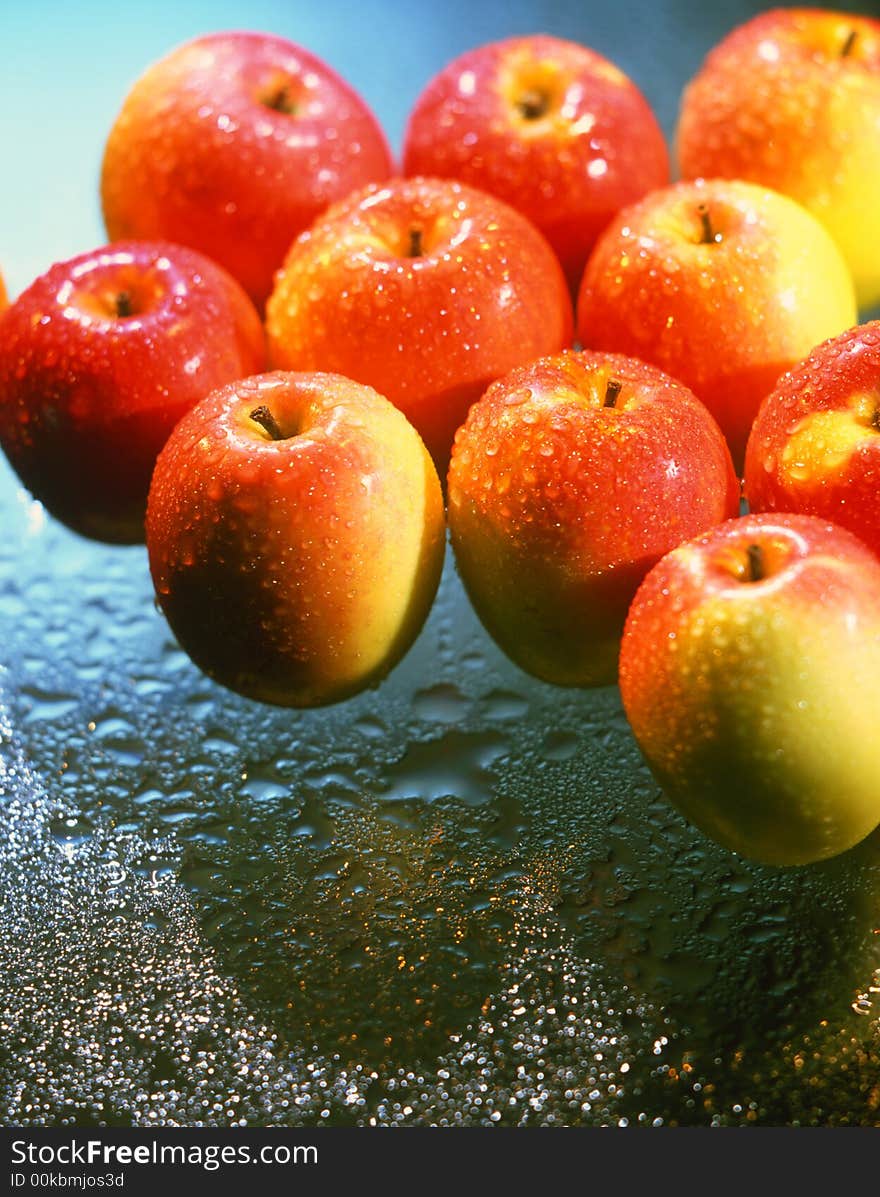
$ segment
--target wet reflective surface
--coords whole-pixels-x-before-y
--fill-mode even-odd
[[[0,624],[3,640],[0,715],[0,1122],[22,1124],[586,1123],[591,1124],[880,1124],[880,834],[825,865],[782,871],[751,865],[710,844],[667,806],[639,758],[614,689],[570,693],[531,681],[504,660],[480,630],[449,560],[441,592],[424,634],[383,686],[337,707],[303,714],[250,703],[208,682],[177,648],[154,605],[144,549],[109,548],[74,538],[21,494],[5,466],[0,473]]]

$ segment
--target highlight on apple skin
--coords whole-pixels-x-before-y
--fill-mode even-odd
[[[583,347],[628,354],[652,363],[686,384],[711,411],[728,440],[736,468],[741,468],[750,427],[760,404],[782,374],[821,341],[855,324],[857,315],[852,279],[839,251],[822,225],[792,200],[749,183],[713,179],[681,183],[653,193],[618,214],[601,237],[586,267],[578,301],[577,330]]]
[[[117,242],[57,264],[28,287],[0,319],[0,444],[25,486],[54,516],[82,535],[115,543],[143,542],[147,493],[156,457],[180,417],[215,387],[265,368],[265,341],[258,313],[241,287],[226,271],[195,251],[165,242]]]
[[[178,47],[148,69],[132,87],[109,134],[102,164],[101,198],[109,238],[168,238],[202,251],[228,269],[261,308],[271,290],[273,277],[293,239],[330,205],[356,188],[390,177],[394,166],[386,138],[368,106],[330,67],[308,51],[280,37],[254,32],[219,32],[198,38]]]
[[[267,330],[271,364],[280,369],[334,371],[374,387],[399,407],[422,436],[444,476],[454,435],[471,405],[490,383],[516,366],[571,344],[573,317],[570,296],[559,263],[543,236],[520,214],[496,198],[450,180],[400,179],[356,193],[332,208],[292,245],[267,306]]]
[[[624,707],[638,745],[666,796],[683,814],[717,842],[746,857],[777,866],[801,865],[834,856],[857,844],[880,823],[880,740],[875,731],[880,693],[880,562],[852,533],[811,516],[759,514],[735,519],[672,551],[647,575],[630,608],[621,648],[620,685]]]
[[[454,178],[496,195],[527,216],[547,238],[562,263],[572,292],[576,293],[589,252],[603,228],[619,209],[669,182],[669,160],[663,133],[644,96],[630,79],[608,59],[584,46],[546,34],[507,38],[461,54],[430,81],[417,100],[408,120],[403,149],[404,174]]]
[[[854,276],[859,305],[864,310],[880,303],[880,238],[877,234],[877,213],[880,208],[880,155],[876,146],[880,121],[880,22],[872,17],[816,8],[777,9],[760,14],[731,32],[711,52],[697,75],[684,91],[677,134],[677,151],[683,178],[718,176],[748,180],[775,189],[798,201],[820,220],[837,243]]]
[[[524,670],[546,681],[569,686],[601,685],[616,682],[619,643],[628,606],[646,571],[672,547],[738,512],[739,486],[723,436],[705,407],[681,384],[642,362],[611,354],[569,352],[522,367],[495,383],[474,407],[456,437],[448,478],[448,520],[459,573],[484,625],[503,650]]]
[[[179,643],[201,669],[222,684],[258,701],[305,708],[338,701],[380,680],[409,649],[431,608],[441,572],[446,542],[441,486],[424,444],[400,412],[373,390],[336,375],[275,372],[235,382],[214,392],[178,424],[157,462],[149,497],[146,532],[150,566],[159,602]]]
[[[880,556],[880,320],[855,327],[821,345],[783,377],[761,407],[751,433],[746,454],[745,493],[752,511],[800,512],[831,520],[853,532]]]

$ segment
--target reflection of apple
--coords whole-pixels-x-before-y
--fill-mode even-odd
[[[805,515],[752,515],[724,524],[665,556],[644,580],[631,607],[621,648],[620,683],[625,710],[641,750],[670,800],[707,834],[738,853],[772,864],[797,865],[836,855],[858,842],[880,822],[880,739],[876,728],[880,689],[880,562],[849,532]]]
[[[740,490],[724,439],[708,412],[685,387],[645,364],[615,355],[569,352],[516,370],[495,384],[475,406],[456,438],[449,475],[449,522],[458,568],[479,615],[502,648],[523,668],[547,681],[569,685],[609,684],[616,680],[619,641],[628,605],[647,570],[670,548],[736,513]]]
[[[146,71],[131,90],[108,138],[102,169],[102,202],[108,233],[113,241],[125,237],[166,238],[202,251],[227,268],[261,306],[271,289],[273,276],[291,243],[327,206],[358,186],[390,176],[393,166],[387,143],[372,113],[350,87],[326,65],[305,50],[281,38],[252,32],[215,33],[182,45]]]
[[[680,184],[654,193],[619,214],[602,236],[585,270],[578,306],[578,328],[582,345],[646,359],[685,383],[707,405],[727,437],[736,465],[740,467],[750,427],[760,403],[784,371],[807,354],[814,345],[856,323],[856,310],[851,278],[837,248],[817,221],[791,200],[750,184],[712,180]]]
[[[225,271],[195,251],[157,242],[127,242],[105,247],[56,265],[24,291],[0,321],[0,443],[27,488],[58,518],[82,534],[114,542],[142,541],[145,504],[155,458],[178,419],[214,387],[264,368],[265,352],[259,317],[244,291]]]
[[[751,433],[746,458],[746,494],[752,511],[804,512],[832,520],[851,530],[880,555],[880,493],[877,482],[880,471],[880,321],[854,328],[818,347],[810,356],[782,378],[762,406]]]
[[[375,391],[338,376],[275,373],[247,379],[216,390],[178,424],[158,460],[148,500],[147,535],[151,569],[160,604],[183,648],[203,670],[223,684],[258,700],[292,706],[312,706],[344,698],[381,678],[409,648],[429,611],[439,580],[445,546],[442,494],[432,462],[417,434],[399,412]]]
[[[877,230],[880,207],[880,20],[821,9],[781,9],[761,14],[733,31],[714,49],[684,94],[678,134],[678,151],[683,177],[720,176],[750,180],[789,195],[810,210],[832,234],[853,272],[859,303],[865,308],[880,302],[880,235]]]
[[[404,146],[404,173],[455,178],[496,195],[526,215],[544,233],[560,259],[575,293],[589,252],[602,229],[619,209],[669,181],[669,162],[663,134],[646,100],[628,77],[604,57],[578,44],[544,35],[511,38],[472,50],[455,59],[426,86],[409,119]]]
[[[517,365],[568,346],[572,331],[571,302],[560,267],[549,246],[532,224],[500,200],[454,182],[412,178],[366,189],[335,206],[292,246],[266,309],[271,363],[282,369],[335,371],[374,387],[398,406],[421,434],[444,475],[453,437],[471,405],[491,382]]]

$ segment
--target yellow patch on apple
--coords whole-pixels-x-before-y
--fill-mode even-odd
[[[853,396],[845,409],[816,411],[801,420],[783,451],[781,462],[790,482],[815,484],[827,478],[835,477],[846,471],[853,454],[865,441],[877,436],[880,431],[874,423],[880,398],[876,393],[861,393]]]

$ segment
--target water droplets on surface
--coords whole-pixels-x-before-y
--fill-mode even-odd
[[[747,864],[705,842],[660,797],[633,744],[615,691],[559,691],[526,678],[485,638],[449,564],[429,625],[404,662],[383,686],[337,707],[299,714],[253,705],[214,686],[178,651],[153,605],[144,552],[86,544],[49,522],[35,532],[3,476],[0,498],[14,514],[0,553],[0,608],[9,649],[0,678],[0,1019],[8,1049],[0,1066],[0,1110],[13,1123],[255,1124],[694,1124],[797,1121],[874,1122],[870,1096],[879,1068],[876,1002],[878,860],[876,836],[855,852],[815,869],[780,873]]]

